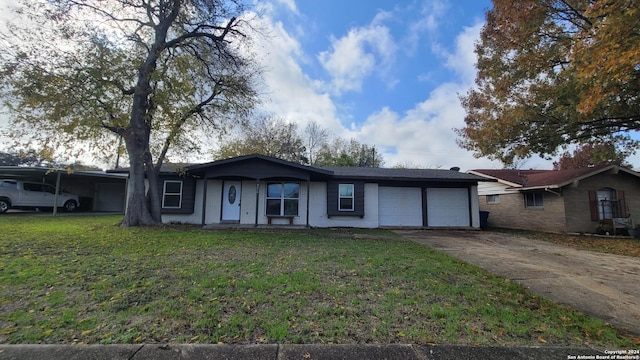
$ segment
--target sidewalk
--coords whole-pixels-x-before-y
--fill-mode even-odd
[[[603,352],[591,349],[547,347],[483,347],[444,345],[420,346],[403,344],[381,345],[281,345],[277,344],[263,345],[173,345],[148,344],[144,345],[0,345],[0,360],[31,360],[36,359],[59,360],[212,360],[216,359],[237,360],[245,359],[260,360],[318,360],[341,359],[376,360],[380,359],[407,360],[456,360],[460,359],[477,360],[485,359],[502,360],[512,359],[525,360],[554,360],[575,358],[596,359],[595,355],[607,355]]]

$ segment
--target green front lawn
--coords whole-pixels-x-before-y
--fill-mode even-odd
[[[3,215],[0,219],[0,343],[140,343],[161,342],[184,343],[371,343],[456,344],[586,346],[617,348],[633,346],[633,340],[604,323],[538,297],[515,284],[426,247],[405,240],[390,232],[374,230],[203,230],[190,226],[124,229],[117,226],[118,217],[67,216],[63,217]]]

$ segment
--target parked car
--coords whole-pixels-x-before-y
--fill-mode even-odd
[[[0,213],[4,213],[11,208],[25,209],[44,208],[53,208],[54,206],[62,208],[66,211],[71,212],[76,210],[80,204],[78,196],[67,193],[59,193],[56,200],[55,187],[49,184],[10,179],[8,180],[0,180]]]

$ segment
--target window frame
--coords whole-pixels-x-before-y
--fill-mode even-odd
[[[609,220],[621,217],[620,215],[621,211],[617,192],[615,189],[607,187],[597,189],[596,194],[597,204],[598,220]]]
[[[532,209],[540,209],[544,208],[544,193],[539,191],[536,191],[532,192],[528,192],[524,194],[524,202],[525,208]],[[532,196],[533,203],[529,205],[529,196]],[[537,201],[536,200],[537,197],[539,197],[540,203],[539,205]]]
[[[499,204],[500,202],[500,195],[498,194],[494,194],[490,195],[486,195],[485,199],[487,204]]]
[[[184,185],[183,181],[179,180],[164,180],[163,186],[162,203],[162,209],[181,209],[182,207],[183,193]],[[179,192],[167,192],[167,183],[179,183],[180,187]],[[174,197],[178,195],[178,206],[170,206],[166,205],[167,197]]]
[[[355,184],[351,183],[342,183],[338,184],[338,211],[348,211],[352,212],[355,211]],[[350,199],[351,201],[351,208],[343,208],[342,205],[342,199]],[[350,191],[351,195],[342,195],[342,193],[341,189],[343,186],[351,188],[350,189]]]
[[[301,186],[299,182],[278,181],[274,181],[270,182],[267,182],[266,186],[265,207],[265,216],[291,216],[295,217],[299,216],[300,208],[300,198]],[[297,197],[285,197],[286,193],[285,189],[286,185],[295,185],[297,188]],[[272,201],[276,200],[279,201],[279,214],[273,214],[269,213],[270,208],[269,203],[270,199]],[[270,196],[269,187],[271,185],[279,185],[280,187],[279,196]],[[295,214],[286,214],[287,206],[286,207],[287,202],[295,202],[296,206],[295,205],[296,210]]]

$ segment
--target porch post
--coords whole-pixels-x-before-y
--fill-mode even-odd
[[[258,225],[258,218],[259,204],[260,184],[260,179],[256,179],[256,196],[255,215],[255,221],[254,226],[257,227]]]
[[[306,227],[309,227],[309,221],[310,217],[309,212],[311,207],[310,204],[310,179],[308,179],[307,182],[307,194],[306,217]]]
[[[206,221],[206,211],[207,195],[207,191],[209,178],[205,176],[203,186],[204,186],[203,190],[203,194],[202,199],[203,197],[202,204],[202,213],[201,226],[204,226]]]
[[[57,173],[56,182],[55,192],[54,197],[53,212],[53,216],[55,216],[57,215],[57,211],[58,195],[60,191],[61,172],[58,170],[55,172]]]

